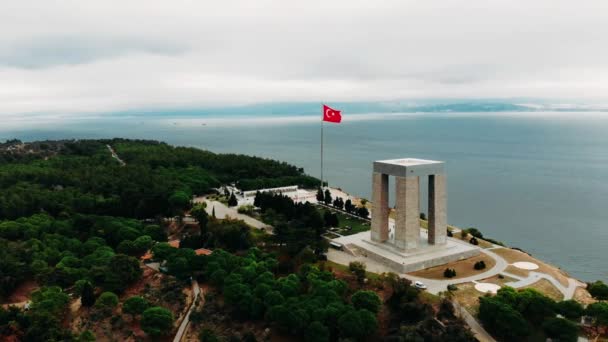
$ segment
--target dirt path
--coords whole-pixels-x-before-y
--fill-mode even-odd
[[[199,298],[200,292],[200,288],[197,281],[193,279],[192,283],[192,287],[194,295],[194,298],[189,309],[180,326],[172,342],[180,342],[182,339],[190,322],[190,315],[196,306],[196,302]]]

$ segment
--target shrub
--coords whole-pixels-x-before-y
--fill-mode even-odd
[[[469,241],[470,243],[474,245],[478,245],[479,243],[476,237],[472,237]]]
[[[449,228],[447,231],[447,236],[449,237],[453,237],[453,233]]]
[[[474,237],[481,239],[483,239],[483,235],[478,229],[471,227],[466,229],[467,232]]]
[[[452,278],[456,276],[456,271],[454,269],[450,268],[446,268],[444,272],[444,277],[448,278]]]
[[[200,332],[198,336],[200,342],[218,342],[220,341],[215,332],[210,329],[206,328],[203,328]]]
[[[454,291],[458,290],[458,287],[454,284],[449,284],[447,287],[448,291]]]
[[[486,265],[484,261],[483,260],[476,262],[474,265],[474,269],[477,270],[481,270],[486,268]]]
[[[252,205],[245,205],[241,206],[237,209],[238,213],[248,215],[250,216],[253,215],[254,211],[254,206]]]

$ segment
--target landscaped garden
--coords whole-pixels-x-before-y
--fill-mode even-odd
[[[338,223],[337,227],[332,228],[328,229],[332,232],[342,235],[351,235],[370,230],[370,222],[344,213],[340,211],[324,208],[320,212],[329,211],[336,215],[338,219]]]

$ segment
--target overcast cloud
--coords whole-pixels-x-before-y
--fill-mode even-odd
[[[219,106],[278,101],[367,101],[424,98],[497,98],[518,97],[561,98],[602,101],[608,97],[608,0],[562,1],[558,0],[510,1],[474,0],[400,1],[287,1],[231,0],[211,1],[52,1],[2,0],[0,14],[0,114],[5,117],[22,113],[94,113],[141,108]]]

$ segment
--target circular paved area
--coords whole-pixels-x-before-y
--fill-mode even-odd
[[[480,292],[485,293],[489,293],[496,294],[497,292],[501,287],[498,285],[491,283],[478,283],[476,284],[475,285],[475,289]]]
[[[529,270],[535,270],[539,268],[540,267],[536,264],[531,262],[516,262],[512,264],[512,265],[520,269]]]

